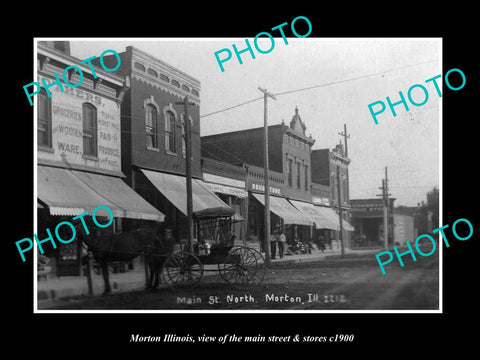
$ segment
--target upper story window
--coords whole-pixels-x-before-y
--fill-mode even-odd
[[[96,157],[97,155],[97,108],[89,103],[83,103],[82,108],[83,130],[83,154]]]
[[[37,96],[38,105],[37,110],[37,144],[41,146],[52,147],[52,130],[51,107],[51,99],[47,96],[46,92],[43,88],[42,90]]]
[[[160,74],[160,79],[166,82],[169,82],[169,80],[168,76],[164,75],[165,74]]]
[[[301,189],[301,173],[300,175],[301,170],[301,166],[300,162],[297,162],[297,188],[300,189]]]
[[[173,79],[171,80],[171,84],[175,86],[176,87],[180,88],[180,83],[177,81]]]
[[[140,63],[136,62],[134,64],[134,68],[138,70],[140,70],[144,72],[146,71],[144,70],[146,70],[144,65]]]
[[[158,148],[157,129],[157,110],[155,106],[151,104],[147,104],[145,107],[145,123],[146,139],[146,143],[147,147],[154,148]]]
[[[287,158],[287,176],[288,186],[291,187],[292,187],[292,183],[293,179],[292,180],[293,173],[292,175],[293,169],[293,160],[289,158]]]
[[[305,169],[304,176],[305,176],[304,181],[304,185],[305,191],[308,191],[309,190],[308,185],[308,165],[304,165],[304,171]]]
[[[199,92],[197,90],[193,89],[191,90],[191,94],[193,94],[195,96],[199,97]]]
[[[150,68],[147,70],[147,73],[155,77],[158,77],[158,73],[154,70]]]
[[[175,136],[175,132],[176,122],[175,115],[172,111],[168,110],[165,114],[165,148],[168,152],[175,153],[176,151]]]
[[[182,84],[181,89],[187,92],[190,92],[190,90],[188,86]]]

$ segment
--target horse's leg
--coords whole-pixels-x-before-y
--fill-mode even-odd
[[[160,260],[156,259],[154,261],[154,267],[153,271],[154,275],[154,283],[152,284],[153,288],[154,289],[156,289],[158,287],[159,283],[159,268],[160,266],[159,261]]]
[[[149,256],[148,258],[148,263],[149,275],[147,284],[147,288],[152,288],[154,273],[154,265],[151,258]]]
[[[108,262],[101,262],[100,265],[102,270],[102,274],[104,281],[104,295],[110,293],[111,291],[111,289],[109,279],[109,275]]]

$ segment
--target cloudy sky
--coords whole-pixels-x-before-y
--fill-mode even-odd
[[[256,58],[252,59],[248,52],[242,54],[243,65],[234,56],[223,64],[226,72],[221,72],[214,55],[216,51],[236,45],[240,49],[245,48],[245,38],[199,39],[131,39],[120,41],[116,39],[82,39],[71,42],[72,55],[81,59],[100,55],[106,48],[121,52],[129,45],[140,48],[201,81],[201,134],[206,135],[263,126],[263,101],[258,86],[268,89],[273,94],[290,93],[277,96],[276,101],[269,100],[269,124],[289,123],[297,106],[309,133],[316,141],[313,149],[332,148],[342,139],[339,135],[346,123],[350,136],[348,148],[351,160],[350,175],[351,198],[376,198],[387,165],[390,191],[397,204],[412,206],[425,199],[425,193],[435,186],[439,186],[440,138],[441,122],[440,117],[441,101],[431,82],[425,85],[425,80],[441,74],[441,40],[433,38],[422,39],[412,38],[401,39],[383,38],[376,39],[346,38],[288,38],[288,45],[280,38],[275,38],[275,46],[269,54],[261,54],[254,49]],[[400,99],[398,92],[402,91],[406,98],[408,89],[415,84],[422,84],[429,90],[429,98],[425,105],[416,107],[409,104],[410,111],[406,112],[402,105],[396,106],[397,118],[388,109],[378,117],[379,124],[375,125],[367,105],[390,96],[393,103]],[[422,102],[424,95],[417,87],[411,94],[415,101]],[[270,48],[270,39],[259,43],[261,49]],[[225,111],[221,110],[246,102],[250,103]]]

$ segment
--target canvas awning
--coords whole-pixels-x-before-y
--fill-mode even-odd
[[[119,178],[112,176],[69,169],[38,165],[37,170],[37,196],[40,201],[47,205],[51,215],[67,215],[74,216],[87,212],[91,214],[96,207],[104,205],[111,209],[114,217],[164,221],[164,215],[145,200]],[[108,216],[108,214],[99,212],[99,216]]]
[[[329,207],[317,206],[314,205],[315,210],[320,213],[322,217],[327,217],[329,218],[331,222],[336,224],[336,228],[332,230],[340,230],[340,225],[339,216],[333,209]],[[342,226],[343,230],[350,231],[354,231],[354,227],[346,221],[342,219]]]
[[[283,219],[285,224],[308,225],[312,225],[312,221],[308,218],[304,216],[293,206],[284,198],[274,196],[270,196],[270,211]],[[265,198],[263,194],[251,193],[262,205],[265,205]]]
[[[322,211],[321,208],[310,203],[303,202],[294,200],[288,200],[294,206],[305,216],[311,219],[311,221],[315,223],[317,229],[326,229],[335,230],[339,229],[339,222],[338,215],[336,221],[333,221],[331,214],[326,214],[325,211]]]
[[[155,187],[180,211],[185,215],[187,215],[187,203],[186,178],[182,176],[143,169],[141,169],[142,172]],[[202,210],[219,208],[232,209],[219,198],[198,180],[196,179],[192,179],[192,192],[193,214]]]

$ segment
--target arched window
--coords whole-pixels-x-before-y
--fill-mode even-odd
[[[89,103],[83,103],[82,106],[83,133],[83,154],[96,157],[97,155],[97,111],[96,107]]]
[[[134,68],[141,71],[145,72],[145,70],[146,70],[144,65],[138,62],[135,62],[134,64]]]
[[[37,144],[41,146],[48,147],[52,147],[52,134],[51,103],[51,99],[47,96],[46,92],[43,88],[42,90],[37,96],[38,103],[37,112]]]
[[[157,110],[155,106],[151,104],[147,104],[145,107],[145,123],[146,139],[146,143],[147,147],[154,148],[158,148],[157,133]]]
[[[305,175],[304,179],[304,183],[305,191],[308,191],[309,190],[308,181],[308,166],[306,163],[304,166]]]
[[[176,126],[175,118],[175,114],[171,111],[169,110],[165,112],[165,150],[171,153],[176,153],[175,134],[175,124]]]
[[[153,76],[158,77],[158,73],[154,70],[150,68],[148,68],[147,73]]]

